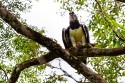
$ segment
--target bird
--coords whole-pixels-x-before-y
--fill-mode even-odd
[[[84,46],[85,44],[90,43],[89,34],[89,32],[85,24],[80,24],[80,23],[77,16],[74,12],[70,12],[69,15],[69,26],[67,28],[63,28],[62,31],[62,39],[66,50],[67,49],[68,49],[72,47],[77,48],[77,46],[79,43]],[[83,62],[86,64],[86,58]]]

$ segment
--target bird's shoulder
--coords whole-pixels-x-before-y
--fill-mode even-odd
[[[80,27],[86,28],[88,27],[84,24],[80,24]]]

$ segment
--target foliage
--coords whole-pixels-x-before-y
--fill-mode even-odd
[[[86,3],[84,2],[88,0],[55,0],[55,1],[60,3],[62,5],[61,8],[62,9],[70,11],[79,10],[83,8],[83,4]]]
[[[90,31],[91,29],[93,33],[96,40],[96,46],[101,47],[116,47],[123,46],[125,44],[123,40],[119,39],[121,38],[124,39],[125,32],[124,27],[124,23],[123,19],[125,19],[124,15],[125,11],[121,9],[125,7],[123,6],[122,8],[121,5],[119,2],[112,1],[112,0],[107,2],[106,0],[102,1],[96,1],[96,4],[93,5],[94,11],[93,15],[92,13],[92,18],[89,25]],[[91,63],[96,71],[100,73],[101,75],[105,77],[105,79],[109,81],[109,83],[118,82],[118,77],[123,76],[125,76],[120,72],[125,70],[120,65],[125,63],[121,62],[124,60],[125,56],[123,55],[124,56],[112,57],[108,57],[96,58],[92,58],[92,62]]]
[[[2,0],[2,5],[3,3],[6,8],[7,9],[14,14],[19,18],[20,16],[21,11],[22,12],[26,12],[30,10],[28,9],[31,9],[32,5],[32,0]]]
[[[45,49],[45,48],[37,43],[23,36],[18,34],[7,24],[1,19],[0,20],[0,64],[0,83],[4,83],[7,82],[8,79],[12,72],[12,71],[16,64],[18,64],[25,61],[33,58],[38,57],[38,55],[41,55],[46,53],[46,52],[41,50]],[[40,79],[45,76],[45,71],[46,65],[41,65],[39,66],[34,66],[26,69],[22,71],[18,80],[17,83],[38,83],[36,82],[40,83],[42,81],[46,83],[46,82],[51,83],[49,82],[62,81],[66,81],[60,76],[56,76],[55,73],[48,75],[48,78]],[[44,34],[44,30],[42,28],[41,30],[36,27],[27,25],[26,23],[20,16],[20,15],[23,11],[24,13],[29,11],[29,10],[32,6],[32,0],[2,0],[2,3],[7,10],[8,10],[12,13],[25,25],[42,34]]]
[[[26,38],[22,36],[17,34],[12,28],[2,20],[0,18],[0,64],[0,83],[4,83],[9,79],[7,79],[10,75],[11,74],[13,69],[15,65],[29,59],[36,57],[41,54],[46,53],[42,51],[41,52],[41,48],[43,48],[43,47],[33,41]],[[26,1],[18,0],[2,0],[2,2],[7,9],[11,12],[15,14],[15,15],[18,19],[22,20],[22,24],[23,22],[25,26],[26,25],[25,21],[24,21],[20,18],[20,14],[21,12],[25,12],[29,11],[29,10],[32,6],[31,2],[33,1],[29,0],[24,0]],[[26,69],[23,71],[19,79],[18,78],[18,83],[24,83],[26,81],[30,83],[34,83],[39,82],[41,81],[39,76],[43,73],[40,72],[44,70],[46,66],[44,65],[42,66],[37,66]],[[44,30],[40,30],[35,27],[31,26],[29,27],[31,27],[37,31],[39,31],[42,35],[44,32]]]
[[[87,22],[89,22],[88,27],[90,31],[92,31],[95,41],[95,43],[96,47],[109,48],[117,47],[125,45],[124,41],[125,37],[125,20],[124,22],[125,16],[125,4],[114,0],[77,0],[64,0],[66,1],[58,0],[54,0],[58,2],[63,6],[60,8],[70,11],[74,11],[74,10],[78,12],[82,11],[89,12],[90,16],[91,19]],[[92,66],[95,70],[96,71],[107,80],[110,82],[108,83],[117,83],[118,81],[118,77],[123,76],[124,76],[124,72],[125,70],[123,69],[124,61],[125,56],[123,55],[124,56],[110,57],[101,57],[88,59],[91,61],[89,61]]]
[[[62,5],[61,8],[62,9],[70,11],[75,11],[79,12],[82,11],[89,12],[90,16],[88,21],[89,23],[88,25],[89,31],[92,31],[95,41],[95,43],[96,47],[107,48],[111,48],[115,47],[124,46],[125,36],[124,38],[125,32],[124,28],[125,24],[125,20],[124,22],[125,16],[125,4],[119,2],[114,0],[55,0],[55,2],[59,2]],[[33,41],[26,38],[20,35],[19,35],[12,30],[9,25],[8,25],[0,19],[0,70],[0,83],[5,83],[3,82],[7,81],[7,76],[10,76],[15,65],[16,64],[35,57],[38,55],[46,53],[41,50],[43,47]],[[118,77],[125,76],[125,71],[123,67],[125,64],[124,65],[124,60],[125,56],[123,54],[122,56],[112,57],[107,57],[89,58],[89,62],[94,69],[102,76],[111,83],[117,83],[118,81]],[[2,0],[2,2],[7,9],[11,12],[14,13],[17,18],[21,20],[20,15],[21,12],[27,12],[32,6],[32,1],[30,0]],[[22,72],[20,78],[18,79],[18,83],[22,83],[26,82],[31,83],[41,82],[41,78],[40,78],[44,72],[43,71],[46,67],[46,65],[42,66],[37,66],[26,69]],[[54,72],[53,75],[48,75],[48,77],[42,80],[46,83],[57,82],[57,81],[61,82],[61,81],[65,82],[66,81],[61,75],[57,76]],[[29,26],[31,27],[42,34],[44,33],[44,30],[40,30],[35,27]],[[23,23],[28,26],[23,20],[22,23]]]
[[[46,79],[42,81],[44,82],[42,83],[56,83],[60,82],[61,83],[61,82],[65,83],[67,80],[62,77],[64,76],[58,75],[54,72],[52,72],[53,74],[52,75],[48,75],[48,77],[46,74]]]

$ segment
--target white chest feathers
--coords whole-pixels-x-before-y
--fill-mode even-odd
[[[85,34],[82,29],[81,27],[77,29],[72,29],[74,30],[70,29],[70,35],[71,41],[73,45],[73,47],[77,47],[76,46],[77,43],[81,43],[81,44],[85,45],[86,41],[85,39],[85,35],[83,34]]]

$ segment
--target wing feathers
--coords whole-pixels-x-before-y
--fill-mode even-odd
[[[72,47],[72,45],[69,35],[69,29],[67,28],[68,29],[63,28],[62,33],[62,38],[65,48],[67,49],[71,47]]]
[[[89,33],[87,28],[86,25],[81,25],[82,27],[82,29],[85,34],[86,39],[86,43],[90,43],[89,37]]]

